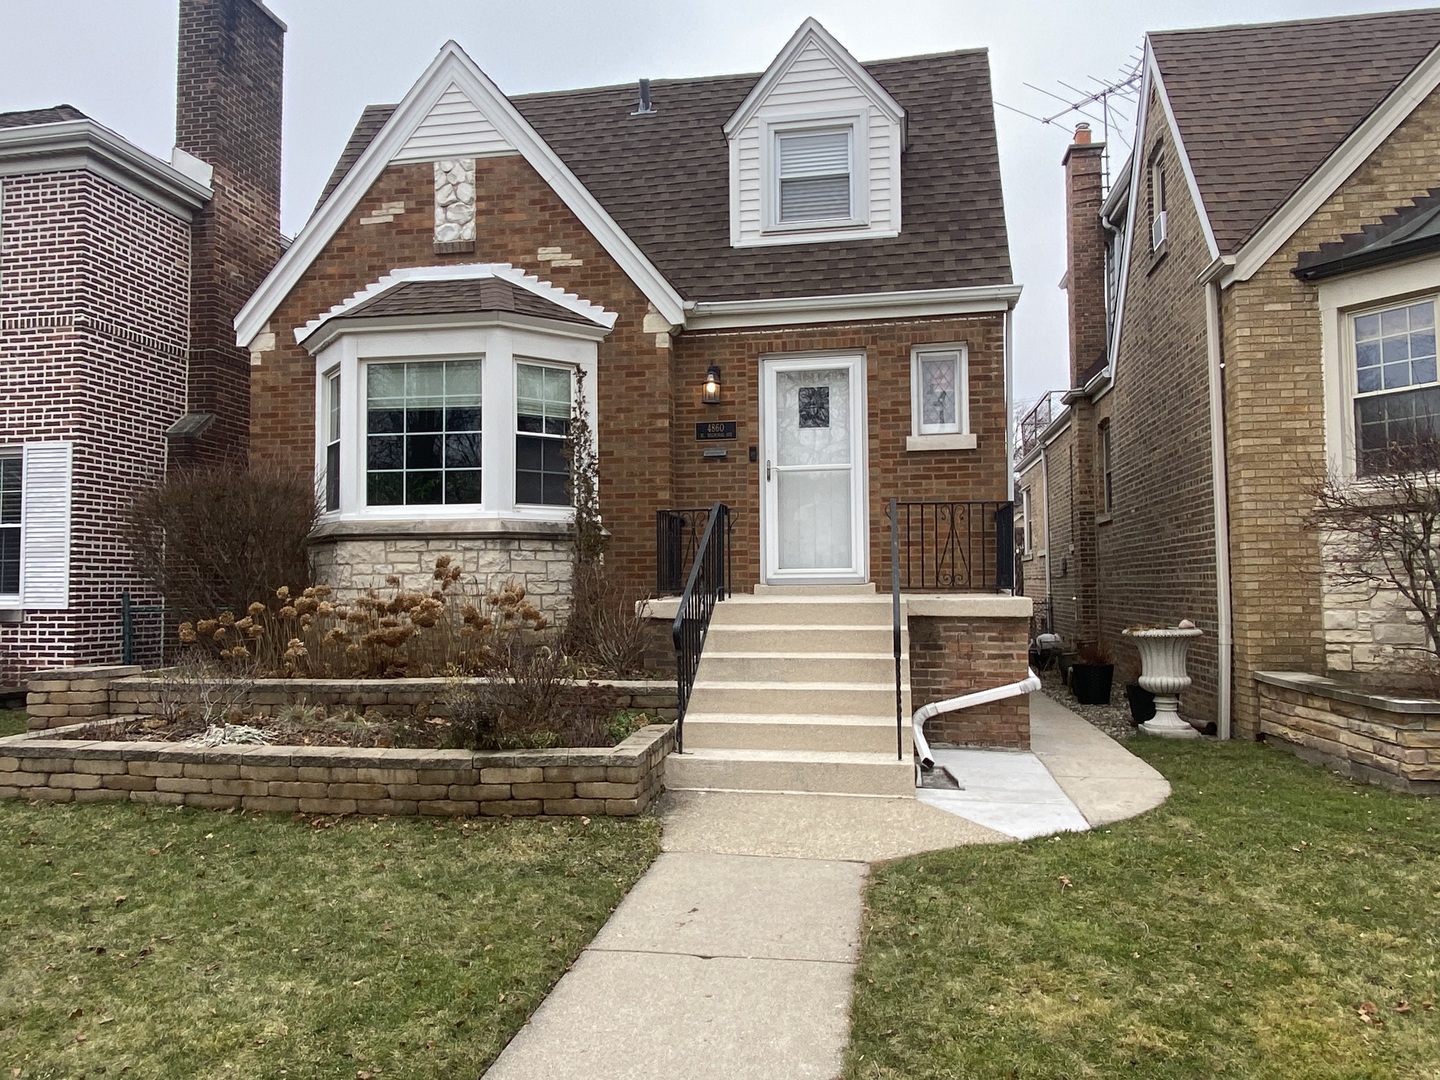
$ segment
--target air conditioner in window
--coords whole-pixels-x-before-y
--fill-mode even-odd
[[[1167,226],[1167,211],[1161,210],[1154,217],[1152,223],[1152,250],[1158,250],[1165,241],[1168,235]]]

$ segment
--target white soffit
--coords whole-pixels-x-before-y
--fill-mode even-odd
[[[294,330],[296,343],[302,344],[326,323],[353,310],[367,301],[403,283],[418,281],[442,281],[494,279],[509,282],[530,292],[547,301],[581,316],[606,330],[613,329],[617,315],[508,264],[500,263],[418,267],[398,269],[374,282],[303,326]]]
[[[421,78],[417,81],[324,204],[314,213],[284,255],[234,319],[238,345],[247,348],[332,237],[358,205],[378,177],[410,141],[453,86],[463,93],[488,120],[496,132],[525,158],[663,316],[674,325],[683,323],[684,303],[674,289],[503,94],[454,40],[447,42]]]
[[[758,80],[753,88],[725,125],[724,134],[731,139],[752,117],[798,57],[812,44],[822,52],[882,111],[898,124],[905,116],[904,110],[894,99],[817,20],[810,16],[805,20]]]
[[[1391,93],[1292,194],[1236,253],[1234,269],[1222,279],[1222,287],[1251,278],[1382,144],[1400,125],[1440,84],[1440,46],[1436,46],[1396,87]]]

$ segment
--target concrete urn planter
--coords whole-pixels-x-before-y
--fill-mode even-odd
[[[1140,686],[1155,695],[1155,717],[1140,725],[1140,730],[1153,735],[1175,738],[1199,738],[1199,733],[1178,715],[1178,695],[1191,685],[1191,680],[1186,673],[1186,656],[1190,641],[1203,633],[1198,627],[1183,627],[1169,628],[1127,628],[1121,633],[1134,644],[1140,653],[1142,672],[1138,681]]]

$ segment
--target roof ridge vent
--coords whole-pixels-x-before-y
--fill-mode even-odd
[[[637,109],[629,115],[634,116],[643,116],[654,115],[656,111],[653,106],[651,97],[650,82],[649,78],[640,78],[638,84],[638,93],[639,97]]]

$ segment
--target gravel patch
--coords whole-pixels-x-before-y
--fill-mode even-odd
[[[1080,704],[1062,681],[1058,671],[1051,670],[1041,674],[1043,692],[1053,700],[1080,716],[1096,728],[1118,741],[1123,741],[1134,735],[1137,729],[1131,719],[1128,703],[1124,703],[1123,689],[1117,686],[1112,692],[1112,697],[1118,693],[1123,704],[1109,706]]]

